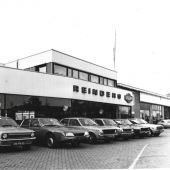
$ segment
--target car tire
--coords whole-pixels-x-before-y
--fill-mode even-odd
[[[89,142],[90,144],[94,144],[97,143],[97,139],[95,135],[96,134],[90,133],[89,136],[90,134],[89,138]]]
[[[30,144],[28,145],[24,145],[21,147],[25,150],[30,150],[31,149],[31,145]]]
[[[52,148],[56,147],[56,140],[53,134],[48,134],[46,137],[46,146],[50,148]]]

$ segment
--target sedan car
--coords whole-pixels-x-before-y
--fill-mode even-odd
[[[117,119],[113,120],[118,123],[117,124],[121,127],[126,126],[130,126],[133,130],[133,136],[136,137],[141,137],[148,136],[150,134],[150,130],[149,127],[145,127],[145,126],[133,123],[127,119]]]
[[[0,117],[0,146],[21,146],[25,149],[30,149],[32,143],[35,138],[34,134],[35,135],[33,130],[29,130],[24,128],[22,128],[12,119],[8,117]]]
[[[133,130],[130,126],[126,125],[127,126],[122,125],[121,127],[113,120],[112,119],[100,118],[96,118],[92,120],[96,121],[95,122],[101,126],[110,126],[116,129],[119,133],[117,137],[118,138],[128,139],[129,138],[133,135]]]
[[[33,119],[26,119],[21,123],[21,127],[32,129],[35,131],[37,142],[42,143],[49,147],[49,148],[53,148],[57,146],[57,144],[66,143],[70,143],[74,146],[78,146],[80,142],[82,142],[86,140],[88,140],[89,134],[86,130],[78,129],[74,128],[66,127],[60,123],[57,119],[51,118],[35,118]]]
[[[148,128],[149,127],[150,132],[149,136],[159,136],[164,130],[163,126],[162,125],[150,124],[144,120],[139,118],[134,118],[129,120],[134,124],[137,124],[143,126],[143,127],[147,127]]]
[[[76,118],[65,118],[61,120],[61,123],[70,127],[80,127],[89,131],[89,135],[90,135],[89,139],[89,143],[95,143],[99,140],[103,140],[107,141],[116,138],[119,133],[118,130],[112,127],[108,126],[102,127],[97,124],[91,119],[89,118],[80,117]]]
[[[162,125],[166,130],[166,128],[170,128],[170,119],[163,119],[165,120],[160,120],[162,121],[158,122],[158,125]]]

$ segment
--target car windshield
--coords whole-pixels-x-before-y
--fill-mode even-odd
[[[96,126],[97,125],[93,120],[89,119],[79,119],[80,123],[81,121],[82,126]]]
[[[134,124],[147,124],[147,122],[145,120],[141,119],[131,119],[133,120],[129,120]]]
[[[116,121],[121,125],[131,125],[132,123],[127,119],[124,119]]]
[[[113,126],[117,125],[113,120],[107,119],[103,119],[104,124],[107,126]]]
[[[65,126],[61,124],[57,119],[49,118],[40,118],[39,121],[42,126]]]
[[[0,117],[0,126],[3,127],[9,127],[13,126],[14,127],[18,127],[19,126],[13,119],[9,118],[4,118]]]

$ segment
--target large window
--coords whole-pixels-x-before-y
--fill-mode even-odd
[[[63,75],[63,76],[67,76],[67,68],[59,65],[57,65],[55,63],[54,68],[54,74]]]
[[[100,77],[100,84],[102,84],[103,86],[104,82],[104,78],[102,77]]]
[[[73,78],[77,78],[78,80],[78,71],[77,70],[73,70]]]
[[[68,77],[72,77],[72,69],[68,68]]]
[[[108,82],[107,78],[104,78],[104,85],[108,85]]]
[[[90,75],[90,78],[91,82],[98,83],[99,83],[99,77],[94,75]]]
[[[80,70],[79,75],[79,79],[86,80],[88,81],[88,74],[84,72],[81,72]]]
[[[114,80],[112,80],[108,79],[108,86],[116,87],[115,86]]]

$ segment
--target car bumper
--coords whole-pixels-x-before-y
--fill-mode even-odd
[[[35,141],[35,137],[31,138],[21,139],[6,139],[0,140],[0,146],[18,146],[27,145],[31,145],[33,141],[34,139]]]
[[[97,136],[97,140],[101,140],[110,139],[114,139],[119,135],[117,134],[100,134]]]
[[[162,129],[160,130],[152,130],[152,133],[155,134],[159,134],[163,132],[165,130]]]
[[[63,143],[61,142],[67,143],[71,143],[77,141],[75,142],[79,142],[79,143],[88,141],[89,136],[74,136],[70,137],[63,137],[61,141],[59,142]]]
[[[128,138],[133,136],[135,134],[133,133],[120,133],[118,136],[118,137],[123,138]]]
[[[151,131],[144,131],[138,130],[134,130],[134,136],[141,136],[141,137],[145,136],[149,136],[150,132]]]

